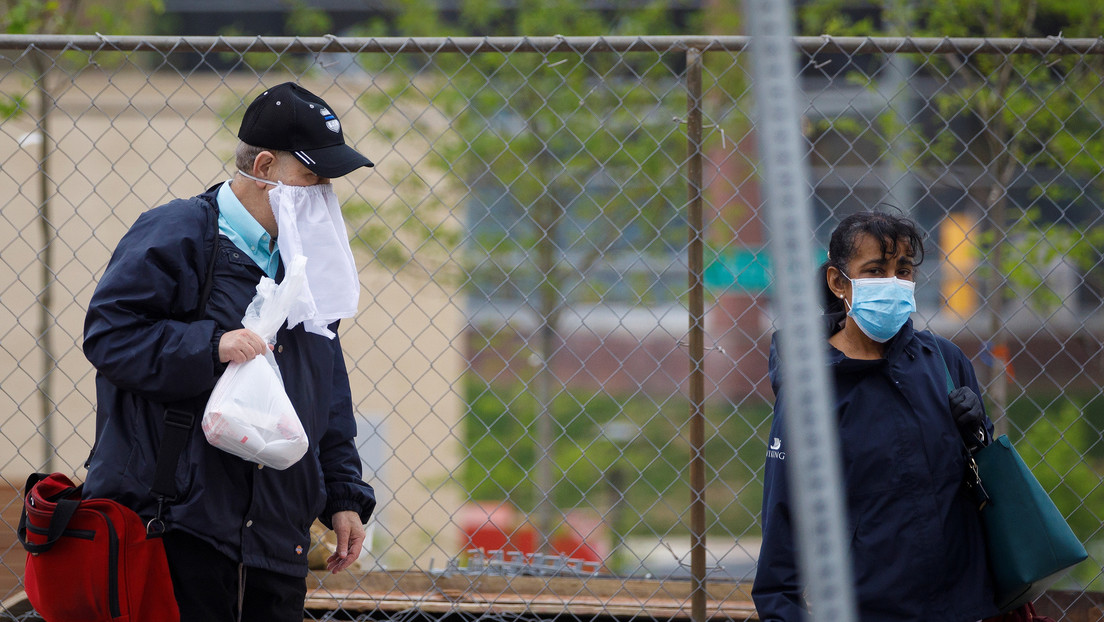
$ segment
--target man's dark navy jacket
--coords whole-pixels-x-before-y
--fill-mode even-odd
[[[218,242],[211,293],[201,320],[195,320],[217,230],[216,186],[199,197],[174,201],[142,214],[118,245],[92,297],[85,322],[84,352],[97,371],[97,438],[85,486],[85,495],[116,499],[148,518],[153,516],[156,503],[150,493],[166,404],[184,405],[201,418],[206,399],[225,367],[218,360],[218,339],[223,332],[237,329],[264,271],[223,236]],[[306,576],[311,523],[318,517],[329,526],[334,512],[354,510],[367,522],[375,503],[372,488],[361,480],[361,463],[354,441],[356,429],[346,369],[339,341],[284,326],[277,335],[275,354],[287,393],[310,439],[309,451],[298,463],[283,471],[260,467],[210,446],[197,422],[175,470],[179,499],[166,508],[168,529],[183,531],[211,543],[217,550],[246,565],[295,576]]]
[[[860,618],[865,622],[938,620],[942,622],[971,622],[997,614],[977,509],[963,487],[965,471],[961,438],[951,417],[942,353],[956,386],[968,386],[981,395],[968,358],[950,341],[927,332],[914,332],[911,319],[888,344],[883,360],[853,360],[831,347],[828,359],[834,381],[844,482],[849,516],[847,526]],[[797,622],[804,619],[805,606],[795,558],[794,520],[785,467],[785,453],[788,447],[783,420],[787,411],[801,406],[788,403],[781,381],[776,343],[772,341],[769,370],[776,401],[764,477],[763,539],[753,591],[754,603],[763,622]],[[842,315],[830,319],[835,326]]]

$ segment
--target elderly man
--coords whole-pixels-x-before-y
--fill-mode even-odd
[[[337,550],[327,564],[336,573],[356,560],[375,501],[372,488],[362,481],[348,377],[336,329],[338,320],[355,315],[360,285],[330,179],[373,164],[344,142],[341,124],[325,101],[295,83],[285,83],[266,90],[247,109],[240,129],[234,178],[190,199],[175,200],[142,214],[118,245],[92,297],[85,322],[84,352],[97,371],[97,438],[89,463],[84,496],[116,499],[161,529],[181,620],[211,622],[242,620],[302,622],[310,528],[316,517],[337,533]],[[288,469],[278,470],[237,458],[208,444],[199,424],[208,396],[228,363],[248,361],[272,348],[286,391],[310,439],[307,454]],[[262,276],[282,280],[284,265],[298,255],[306,255],[308,294],[270,345],[240,324]]]

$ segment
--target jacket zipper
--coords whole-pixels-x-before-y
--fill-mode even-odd
[[[121,616],[119,596],[118,571],[119,563],[119,547],[118,536],[114,526],[107,514],[101,511],[97,511],[107,524],[108,544],[108,595],[110,614],[113,619]]]

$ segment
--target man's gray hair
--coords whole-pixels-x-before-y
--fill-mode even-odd
[[[254,146],[239,141],[235,151],[235,165],[238,170],[248,173],[252,173],[253,164],[257,156],[264,151],[268,151],[281,158],[285,152],[277,150]]]

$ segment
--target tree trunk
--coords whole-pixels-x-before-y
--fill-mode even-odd
[[[535,481],[537,489],[536,516],[539,550],[546,553],[551,552],[550,543],[556,512],[553,496],[555,484],[554,472],[555,424],[552,406],[555,375],[552,368],[558,324],[563,305],[562,296],[563,280],[559,266],[562,254],[557,246],[558,230],[563,221],[564,209],[551,192],[554,182],[538,172],[544,190],[531,208],[531,218],[537,230],[535,246],[538,285],[536,350],[537,368],[534,379],[537,402],[536,429],[537,459]],[[559,171],[549,152],[544,134],[531,117],[527,127],[543,145],[536,158],[539,171]],[[524,96],[520,110],[533,110],[539,104]]]
[[[1008,401],[1008,379],[1005,360],[997,355],[1007,352],[1008,334],[1005,328],[1006,288],[1006,277],[1002,269],[1004,254],[1004,238],[1008,230],[1007,215],[1007,188],[1016,165],[1015,159],[1008,155],[998,169],[996,178],[992,182],[986,201],[988,227],[995,237],[989,260],[991,268],[986,289],[988,293],[987,308],[989,312],[989,353],[991,360],[988,371],[986,392],[990,402],[990,418],[994,423],[996,435],[1007,434],[1008,423],[1005,417]]]

